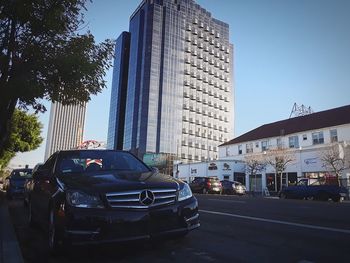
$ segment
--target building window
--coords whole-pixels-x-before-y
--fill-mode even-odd
[[[261,144],[262,151],[264,151],[268,150],[268,141],[266,140],[264,141],[262,141]]]
[[[256,142],[255,145],[256,148],[259,148],[259,142]]]
[[[281,138],[277,138],[276,142],[277,140],[277,147],[278,149],[282,149],[282,145],[283,147],[282,143],[282,139]]]
[[[339,141],[338,140],[337,131],[335,128],[334,130],[330,130],[330,135],[331,143]]]
[[[315,132],[317,133],[312,133],[313,146],[314,145],[318,144],[322,144],[324,143],[324,139],[323,132]]]
[[[299,146],[298,136],[293,136],[289,137],[289,148],[298,148]]]
[[[242,153],[242,145],[238,145],[238,154],[241,155]]]
[[[306,141],[307,139],[307,134],[303,134],[303,141]]]
[[[253,143],[247,143],[246,146],[246,153],[248,154],[249,153],[253,153]]]

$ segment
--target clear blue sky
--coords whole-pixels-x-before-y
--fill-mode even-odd
[[[319,111],[350,104],[350,0],[196,0],[200,5],[212,13],[212,16],[229,24],[230,28],[230,41],[235,45],[234,64],[235,86],[235,137],[263,124],[285,119],[289,117],[294,102],[307,106],[311,106],[314,111]],[[122,31],[128,31],[129,17],[142,0],[96,0],[87,6],[86,18],[87,26],[94,35],[98,42],[108,38],[116,39]],[[112,76],[111,69],[106,76],[107,88],[101,94],[94,96],[88,106],[84,138],[106,141]],[[28,163],[32,165],[44,159],[45,140],[39,150],[19,155],[12,161],[13,165]],[[46,139],[49,112],[40,115],[40,120],[44,123],[43,135]]]

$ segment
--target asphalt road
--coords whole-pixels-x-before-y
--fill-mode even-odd
[[[196,195],[199,201],[201,225],[200,229],[194,231],[184,238],[175,240],[152,242],[119,246],[113,245],[97,247],[79,247],[71,249],[63,255],[53,258],[47,254],[45,233],[41,230],[29,228],[26,217],[27,212],[23,205],[21,200],[10,201],[9,206],[10,212],[20,244],[25,262],[298,262],[302,263],[313,262],[350,262],[350,202],[339,203],[295,200],[284,200],[248,197],[208,195]]]

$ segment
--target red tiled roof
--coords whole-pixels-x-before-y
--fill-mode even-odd
[[[287,119],[280,121],[268,124],[263,125],[242,135],[231,140],[219,146],[221,146],[262,139],[266,138],[282,136],[295,133],[312,130],[323,129],[321,128],[336,126],[350,123],[350,105],[332,109],[314,113],[308,115]]]

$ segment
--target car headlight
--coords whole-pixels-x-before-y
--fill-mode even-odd
[[[188,184],[186,183],[185,183],[183,188],[179,192],[178,197],[178,201],[182,201],[192,197],[192,192]]]
[[[69,204],[74,207],[85,208],[104,208],[100,198],[96,196],[86,194],[82,192],[78,191],[68,191],[66,195],[66,199]]]

